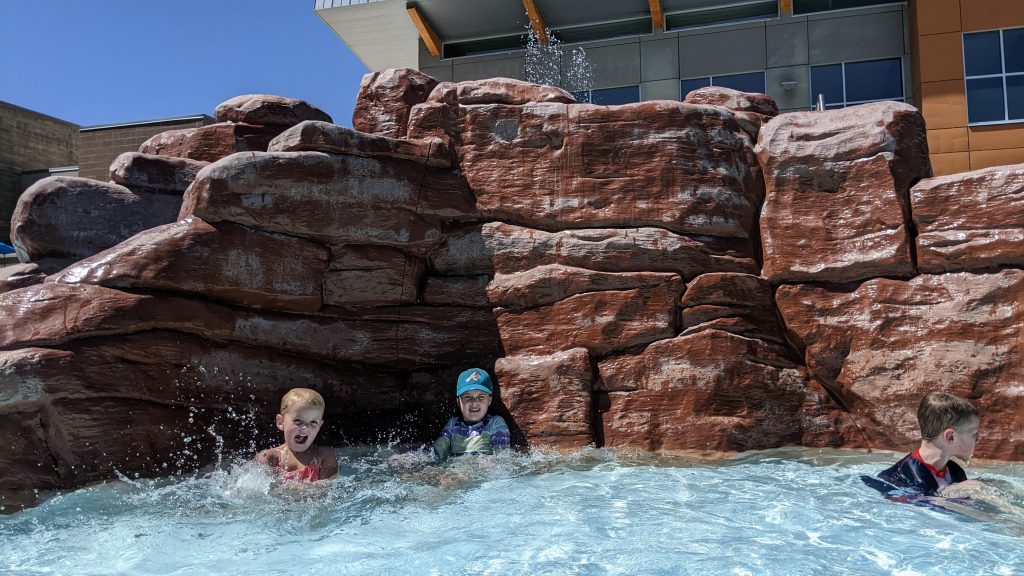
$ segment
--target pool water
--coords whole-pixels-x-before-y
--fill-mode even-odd
[[[1004,502],[1001,508],[981,506],[983,520],[928,507],[888,501],[859,481],[860,474],[873,474],[899,458],[899,454],[793,449],[748,453],[722,462],[590,449],[572,455],[508,454],[496,457],[457,459],[441,467],[399,456],[387,447],[340,451],[341,477],[314,485],[278,485],[260,468],[248,462],[194,478],[155,481],[124,479],[56,496],[34,509],[0,517],[0,573],[80,575],[321,574],[498,574],[665,574],[1024,574],[1024,465],[971,466],[969,477],[986,479]]]

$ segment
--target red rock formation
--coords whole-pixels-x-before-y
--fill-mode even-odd
[[[911,189],[914,222],[917,228],[917,257],[920,270],[924,273],[939,273],[949,271],[968,270],[1003,265],[1024,266],[1024,187],[1024,164],[981,169],[971,172],[925,179]]]
[[[576,348],[544,356],[518,356],[499,359],[495,365],[495,374],[499,383],[501,400],[515,418],[515,422],[533,445],[565,449],[578,449],[593,443],[593,371],[587,349]]]
[[[199,127],[167,131],[156,135],[140,145],[139,152],[145,154],[186,158],[200,161],[213,162],[236,152],[251,151],[266,151],[270,142],[287,128],[283,126],[258,126],[249,124],[230,122],[224,122]]]
[[[182,158],[175,158],[131,152],[126,152],[116,158],[110,168],[110,177],[112,181],[136,192],[146,191],[182,194],[195,179],[197,173],[208,163]]]
[[[32,185],[21,195],[11,219],[12,241],[21,261],[26,262],[48,257],[52,258],[81,259],[111,247],[139,232],[174,220],[181,204],[181,196],[143,192],[135,193],[122,186],[83,178],[58,176],[45,178]]]
[[[70,284],[90,284],[116,288],[160,290],[205,296],[248,307],[297,312],[317,312],[323,303],[322,290],[328,265],[329,251],[321,245],[299,238],[262,232],[225,222],[211,225],[198,218],[189,217],[180,221],[147,230],[112,248],[77,263],[50,277],[49,281]]]
[[[215,110],[215,119],[219,122],[233,122],[257,125],[289,127],[308,120],[332,122],[331,117],[310,103],[301,100],[266,94],[239,95],[218,105]]]
[[[269,425],[279,395],[291,385],[323,389],[340,442],[432,438],[452,409],[451,380],[468,365],[494,366],[499,408],[530,445],[570,450],[589,444],[662,450],[732,451],[785,445],[914,447],[914,407],[925,391],[942,388],[972,398],[985,414],[977,456],[1024,459],[1019,402],[1024,335],[1018,167],[913,183],[930,173],[921,116],[905,104],[883,103],[824,113],[774,114],[773,103],[765,96],[710,90],[691,95],[695,103],[652,102],[609,108],[575,103],[561,90],[505,79],[443,84],[414,71],[386,71],[364,79],[353,131],[331,125],[311,107],[246,96],[221,107],[222,124],[156,137],[143,152],[215,161],[197,172],[184,195],[180,221],[112,231],[143,197],[119,186],[63,180],[55,195],[28,194],[15,239],[24,254],[92,257],[77,263],[47,260],[0,283],[0,432],[16,440],[0,458],[0,504],[33,501],[31,488],[65,488],[110,476],[113,466],[126,473],[160,474],[183,453],[182,432],[198,438],[213,424],[229,450],[253,451],[253,423],[231,420],[241,409]],[[197,164],[137,154],[114,166],[114,177],[135,186],[177,191]],[[209,461],[213,444],[204,444],[179,466],[188,470]],[[124,434],[103,433],[110,417],[128,424]],[[916,277],[915,256],[925,271],[966,271]],[[261,445],[277,434],[268,426],[257,433]],[[237,152],[270,141],[271,152]],[[111,217],[97,219],[85,212],[98,206]],[[44,283],[23,287],[70,265]]]
[[[1019,396],[1024,374],[1024,271],[1010,269],[985,273],[957,273],[919,276],[909,280],[871,279],[854,286],[805,285],[781,286],[775,296],[786,325],[805,352],[805,362],[811,376],[829,388],[853,413],[873,446],[895,449],[912,449],[920,438],[916,418],[916,405],[926,392],[946,391],[971,399],[984,415],[976,456],[1018,460],[1024,459],[1024,445],[1017,439],[1024,423]]]
[[[404,138],[407,133],[407,126],[410,108],[414,105],[424,102],[438,83],[436,79],[415,70],[407,69],[390,69],[371,73],[363,77],[354,111],[352,124],[355,130],[366,133],[393,138]]]
[[[923,120],[918,109],[897,102],[881,102],[825,112],[799,112],[779,115],[763,126],[758,136],[757,154],[765,174],[766,196],[760,217],[764,259],[764,275],[773,282],[814,281],[842,282],[877,276],[913,276],[914,270],[909,233],[909,188],[920,178],[931,176]]]

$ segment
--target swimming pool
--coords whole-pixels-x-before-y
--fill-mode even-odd
[[[396,463],[387,447],[339,451],[342,477],[302,493],[279,491],[262,471],[249,463],[196,478],[157,481],[125,479],[60,495],[34,509],[0,517],[0,574],[198,574],[532,574],[1020,574],[1024,568],[1024,465],[972,466],[968,476],[992,479],[1015,508],[986,522],[939,510],[887,501],[858,480],[896,460],[898,454],[790,449],[750,453],[723,462],[589,449],[570,456],[509,454],[492,459],[467,458],[439,468],[421,463]]]

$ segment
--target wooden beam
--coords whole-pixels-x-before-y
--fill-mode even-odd
[[[535,3],[535,0],[523,0],[523,4],[526,10],[533,29],[537,37],[542,44],[548,44],[548,39],[544,22],[541,14]]]
[[[656,30],[664,30],[664,12],[661,4],[661,0],[649,0],[649,4],[652,21],[652,27]]]
[[[441,58],[441,43],[437,35],[415,5],[407,4],[407,11],[418,31],[428,50],[433,57]]]

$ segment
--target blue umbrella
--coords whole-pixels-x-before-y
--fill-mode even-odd
[[[7,254],[13,254],[17,252],[13,247],[8,245],[4,243],[0,243],[0,254],[6,255]]]

